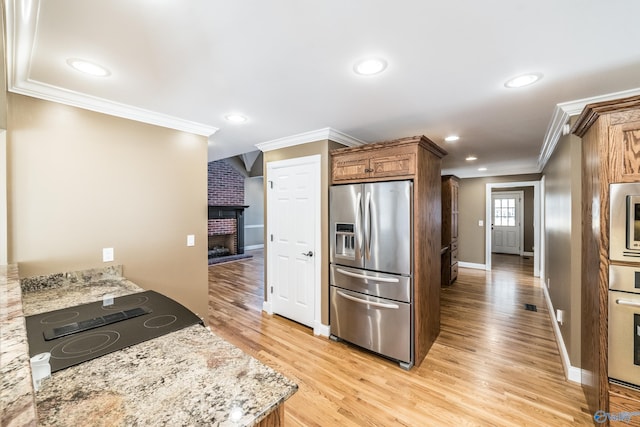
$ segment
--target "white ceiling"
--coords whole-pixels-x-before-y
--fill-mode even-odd
[[[540,155],[557,104],[640,88],[640,2],[636,0],[448,0],[319,0],[225,0],[5,0],[9,86],[12,91],[208,135],[210,161],[256,150],[255,144],[329,127],[367,142],[424,134],[450,153],[443,161],[443,173],[454,173],[462,177],[538,172]],[[355,60],[372,55],[386,58],[389,65],[383,75],[359,77],[352,70]],[[66,65],[67,58],[84,58],[108,67],[112,75],[102,78],[83,75]],[[504,88],[506,79],[527,72],[541,72],[545,77],[535,85],[519,89]],[[223,116],[236,111],[249,117],[244,124],[227,123]],[[444,143],[444,137],[455,132],[462,138],[454,144]],[[479,158],[472,163],[463,160],[471,153]]]

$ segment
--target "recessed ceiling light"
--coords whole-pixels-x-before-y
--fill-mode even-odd
[[[488,169],[485,167],[482,167],[478,168],[478,171],[485,171]]]
[[[445,139],[446,142],[452,142],[456,141],[460,139],[460,137],[456,135],[449,135],[451,136],[447,136]]]
[[[530,85],[540,80],[544,76],[540,73],[528,73],[512,78],[505,82],[504,86],[508,88],[518,88]]]
[[[233,123],[242,123],[247,121],[247,117],[244,116],[239,114],[229,114],[225,116],[225,120],[226,120]]]
[[[353,68],[355,73],[361,75],[368,76],[378,74],[385,70],[387,66],[387,62],[380,58],[367,58],[369,59],[364,59],[357,62],[356,63]]]
[[[477,157],[472,155],[469,156],[465,158],[467,159],[464,160],[468,161],[472,161],[477,160]]]
[[[70,58],[65,62],[70,66],[76,70],[81,72],[95,76],[101,77],[105,77],[111,74],[109,70],[104,67],[89,61],[76,58]]]

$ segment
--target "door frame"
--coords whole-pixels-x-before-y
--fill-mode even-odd
[[[263,311],[273,316],[272,295],[270,291],[273,281],[273,243],[269,237],[274,223],[270,222],[275,215],[272,211],[274,204],[270,201],[274,193],[267,188],[271,185],[270,173],[273,169],[278,168],[307,165],[314,165],[317,171],[313,184],[312,196],[317,207],[318,217],[314,227],[314,254],[313,258],[314,266],[314,289],[313,296],[314,300],[313,329],[315,335],[321,335],[324,328],[321,322],[321,260],[322,256],[321,249],[321,225],[322,221],[321,214],[321,178],[322,174],[321,167],[321,154],[282,160],[267,162],[264,179],[266,190],[265,200],[266,204],[265,209],[266,216],[265,225],[265,264],[266,273],[265,294],[266,298],[263,304]]]
[[[515,182],[487,183],[485,193],[485,205],[486,209],[485,216],[485,270],[489,271],[492,269],[491,262],[491,231],[490,227],[492,215],[491,208],[491,196],[493,188],[534,187],[534,256],[533,277],[540,277],[540,261],[544,254],[544,249],[541,245],[541,235],[542,231],[540,226],[541,216],[540,181],[523,181]]]
[[[519,240],[519,247],[518,254],[522,257],[524,253],[524,214],[523,210],[524,198],[524,191],[514,191],[494,192],[492,189],[491,196],[491,208],[492,212],[491,221],[491,227],[494,227],[493,222],[493,196],[497,194],[516,194],[519,199],[517,206],[518,234]],[[493,232],[492,234],[492,240],[493,238]]]

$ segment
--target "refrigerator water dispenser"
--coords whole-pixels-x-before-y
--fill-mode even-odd
[[[336,223],[335,238],[336,239],[335,246],[335,255],[341,257],[351,259],[355,259],[355,241],[354,224],[350,223]]]

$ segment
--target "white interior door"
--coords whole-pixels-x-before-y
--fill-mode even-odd
[[[268,289],[272,312],[283,316],[313,328],[316,320],[316,296],[320,287],[319,274],[320,269],[318,248],[320,229],[320,156],[311,156],[301,158],[267,163],[267,219],[268,249],[267,253]]]
[[[523,236],[522,207],[523,191],[517,192],[498,192],[492,193],[492,252],[498,253],[521,254]]]

